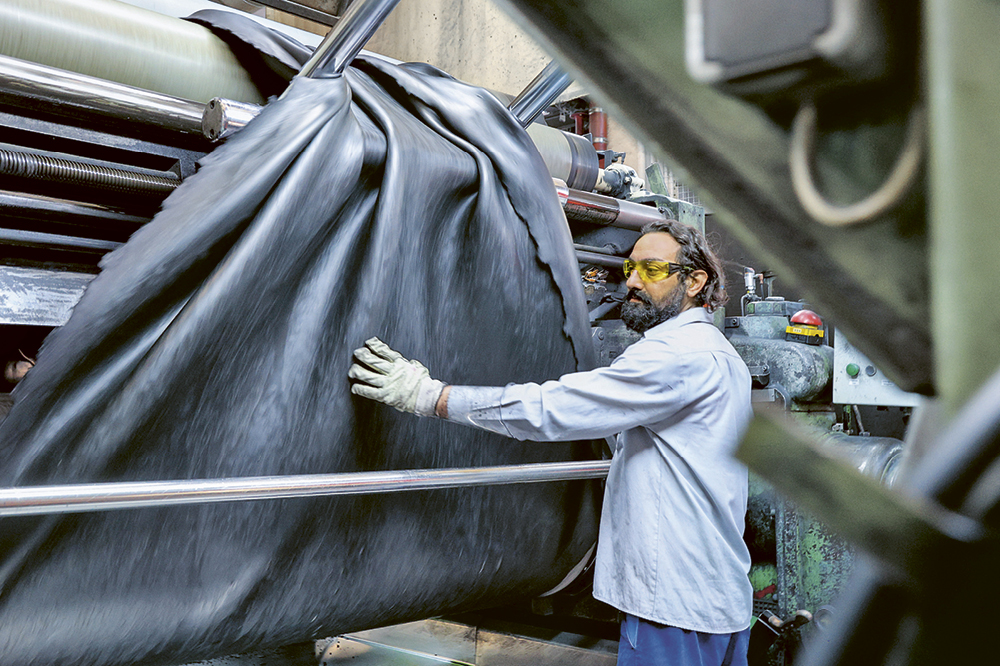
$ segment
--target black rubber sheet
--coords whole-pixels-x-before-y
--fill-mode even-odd
[[[450,383],[493,385],[550,378],[594,363],[572,242],[546,169],[526,135],[488,93],[432,72],[361,59],[339,80],[297,80],[249,126],[205,159],[200,170],[169,197],[155,219],[107,259],[68,323],[47,339],[34,369],[16,389],[14,409],[0,427],[0,486],[23,486],[132,480],[193,479],[494,465],[594,457],[593,445],[521,443],[446,422],[409,416],[350,395],[347,374],[353,349],[375,334]],[[0,519],[0,665],[89,665],[181,663],[459,610],[497,605],[551,589],[583,557],[596,538],[600,483],[573,482],[337,498],[310,498]]]

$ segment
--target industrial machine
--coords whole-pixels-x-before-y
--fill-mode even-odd
[[[686,24],[679,7],[608,7],[596,0],[571,16],[561,6],[518,0],[514,3],[580,71],[584,71],[658,149],[679,159],[713,196],[714,211],[670,197],[655,166],[642,175],[617,163],[604,138],[600,109],[570,133],[534,121],[569,81],[564,71],[550,67],[511,104],[547,163],[574,239],[594,345],[601,363],[610,363],[634,338],[617,316],[625,291],[620,266],[644,224],[668,216],[711,231],[725,228],[791,274],[817,306],[774,294],[774,273],[741,266],[744,289],[717,321],[752,371],[755,401],[796,421],[818,449],[887,488],[901,483],[905,439],[922,442],[909,428],[931,392],[943,393],[953,414],[996,363],[990,354],[982,372],[957,374],[942,360],[950,341],[940,313],[930,331],[925,278],[912,282],[912,273],[930,270],[923,238],[926,201],[909,186],[917,176],[924,115],[909,108],[914,97],[914,46],[882,3],[816,3],[789,40],[771,50],[726,39],[742,31],[718,2],[692,2]],[[172,25],[173,39],[157,45],[156,65],[88,72],[71,62],[48,62],[37,48],[0,55],[3,200],[0,216],[0,357],[5,366],[0,414],[11,390],[30,368],[46,333],[63,324],[105,255],[150,219],[165,196],[196,171],[198,160],[252,119],[266,100],[221,42],[202,26],[166,20],[104,0],[78,19],[100,25],[102,8],[117,17],[98,30],[101,43],[133,38],[145,23],[149,35]],[[800,645],[830,640],[831,627],[847,615],[840,600],[856,561],[849,520],[801,492],[790,499],[755,475],[746,537],[754,557],[755,613],[759,619],[751,645],[752,663],[799,663]],[[615,615],[589,598],[583,584],[491,617],[449,618],[431,631],[462,634],[461,621],[489,623],[512,612],[537,623],[606,637]],[[836,120],[826,132],[818,169],[837,194],[860,192],[887,169],[864,148],[867,140],[901,148],[886,180],[889,189],[849,212],[814,197],[811,165],[802,161],[817,130],[815,114],[805,99]],[[399,640],[376,634],[323,642],[315,656],[329,663],[359,644],[416,648],[412,631]],[[169,55],[191,48],[201,68],[211,63],[210,88],[200,88]],[[873,93],[888,109],[868,115],[843,108]],[[639,36],[586,20],[614,10]],[[13,2],[3,12],[44,22],[36,3]],[[973,31],[968,17],[932,1],[929,10],[957,18],[961,30]],[[700,84],[683,77],[682,25],[688,28],[687,65]],[[592,34],[594,47],[585,52],[566,35]],[[952,216],[935,209],[934,228],[949,230]],[[630,68],[633,63],[673,63],[654,73]],[[960,248],[938,250],[952,266],[963,256]],[[574,656],[606,664],[606,649]],[[873,245],[885,252],[883,273],[873,258]],[[791,142],[792,164],[775,148]],[[860,176],[842,165],[864,162]],[[769,477],[781,489],[794,495],[796,488]],[[158,80],[142,78],[148,69],[160,70]],[[941,57],[938,68],[962,69]],[[873,220],[867,227],[835,228]],[[992,291],[982,303],[997,305]],[[935,81],[939,93],[952,84]],[[793,187],[772,174],[788,175]]]

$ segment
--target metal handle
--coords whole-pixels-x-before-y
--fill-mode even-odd
[[[312,56],[299,71],[298,75],[313,78],[333,78],[340,76],[400,0],[354,0],[317,48]]]
[[[569,86],[573,79],[553,59],[509,105],[508,109],[520,123],[525,128]]]
[[[140,508],[233,501],[384,493],[436,489],[605,478],[611,465],[611,460],[598,460],[487,467],[388,471],[223,479],[101,483],[0,489],[0,516],[59,514],[130,508]]]

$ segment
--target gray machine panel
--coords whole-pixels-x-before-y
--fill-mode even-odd
[[[852,345],[838,329],[835,335],[833,382],[833,402],[837,404],[869,405],[910,407],[921,406],[923,398],[919,394],[905,392],[899,388],[859,350]],[[852,364],[857,367],[857,375],[852,377],[848,369]]]

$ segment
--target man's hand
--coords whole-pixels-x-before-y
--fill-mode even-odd
[[[349,372],[349,377],[356,382],[351,387],[352,393],[384,403],[402,412],[415,414],[419,416],[434,416],[437,402],[445,386],[443,382],[430,378],[428,370],[419,362],[408,360],[377,338],[371,338],[365,342],[365,346],[354,351],[355,360]]]

